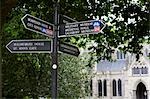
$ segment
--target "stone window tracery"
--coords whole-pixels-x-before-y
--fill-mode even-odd
[[[108,81],[104,80],[104,96],[107,96],[107,82]]]
[[[105,79],[103,80],[98,80],[98,96],[107,96],[107,80]]]
[[[133,75],[137,75],[138,74],[139,75],[148,74],[148,68],[145,66],[141,67],[133,67],[132,69],[132,73]]]
[[[118,96],[122,96],[122,83],[120,79],[118,81]]]
[[[100,79],[98,82],[98,96],[102,96],[102,81]]]
[[[113,92],[113,96],[117,96],[116,85],[116,80],[113,80],[113,87],[112,85]]]

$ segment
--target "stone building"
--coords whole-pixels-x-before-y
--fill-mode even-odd
[[[143,48],[143,55],[140,56],[139,60],[138,60],[134,57],[136,56],[129,53],[125,54],[121,52],[118,50],[115,51],[116,61],[110,62],[106,60],[102,60],[98,63],[96,65],[93,72],[97,74],[92,78],[91,87],[92,85],[92,99],[150,99],[150,58],[146,57],[150,55],[150,46],[148,45]]]

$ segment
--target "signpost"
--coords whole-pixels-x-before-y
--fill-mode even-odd
[[[54,21],[54,25],[45,21],[28,14],[25,15],[21,20],[25,28],[31,31],[39,33],[47,36],[52,37],[52,45],[50,40],[13,40],[6,45],[6,48],[12,53],[52,53],[52,67],[51,65],[52,71],[52,99],[57,99],[57,78],[58,72],[57,74],[58,68],[58,51],[72,55],[77,56],[79,56],[80,53],[78,48],[75,46],[68,44],[64,43],[60,43],[58,44],[59,37],[65,37],[79,35],[91,34],[102,33],[106,25],[100,20],[95,20],[87,21],[75,22],[77,21],[65,15],[61,15],[59,20],[58,8],[60,0],[53,0],[55,6],[54,7],[55,14]],[[61,22],[61,25],[59,25],[59,21]],[[70,22],[74,22],[75,23],[70,23]]]
[[[51,53],[51,41],[49,40],[13,40],[9,42],[6,46],[7,49],[12,53]]]
[[[25,28],[31,31],[39,33],[43,35],[49,36],[52,37],[54,32],[54,28],[53,30],[54,25],[45,21],[35,17],[28,14],[27,14],[21,19],[23,24]]]
[[[78,35],[93,34],[99,33],[102,32],[102,31],[105,27],[106,25],[100,20],[92,20],[90,21],[84,21],[80,22],[68,23],[64,25],[61,25],[60,28],[59,37],[65,37]]]
[[[64,53],[69,54],[75,56],[79,56],[80,52],[78,48],[78,47],[65,43],[60,43],[59,45],[59,49],[58,47],[59,51],[60,51]]]
[[[77,21],[65,15],[60,15],[60,24],[64,24],[68,23],[77,22]]]

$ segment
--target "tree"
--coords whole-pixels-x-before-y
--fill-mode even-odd
[[[31,97],[36,99],[39,97],[50,97],[51,95],[50,91],[51,89],[51,72],[50,68],[51,64],[51,59],[49,54],[12,54],[8,52],[5,46],[12,39],[32,38],[36,38],[38,37],[48,39],[43,36],[39,35],[38,35],[34,33],[33,34],[29,33],[30,31],[25,30],[23,26],[24,25],[19,25],[21,24],[21,20],[20,20],[23,15],[22,13],[16,12],[14,11],[12,14],[12,19],[5,24],[4,29],[2,40],[3,42],[2,53],[3,63],[2,61],[3,69],[3,95],[4,97],[13,98],[22,98],[26,96]],[[80,59],[65,55],[64,56],[60,56],[60,67],[59,76],[60,80],[59,86],[60,84],[59,91],[59,97],[79,97],[82,95],[84,95],[84,91],[82,89],[82,83],[85,82],[86,78],[86,74],[81,71],[86,67],[83,67],[79,61]],[[70,94],[65,95],[64,92],[66,92],[66,89],[68,89]],[[75,92],[77,94],[72,94]]]
[[[0,9],[0,75],[2,74],[2,59],[1,48],[2,42],[1,44],[2,36],[2,29],[3,25],[5,22],[5,20],[8,14],[11,10],[12,6],[13,8],[16,3],[16,0],[1,0]],[[2,98],[2,76],[0,76],[0,93],[0,98]]]
[[[68,16],[80,21],[93,19],[95,17],[103,20],[107,25],[105,29],[104,28],[104,33],[86,35],[78,37],[63,38],[59,39],[66,42],[68,41],[78,45],[78,46],[83,47],[89,42],[94,41],[94,44],[89,46],[89,50],[91,50],[92,55],[96,55],[98,60],[104,58],[111,59],[111,53],[113,53],[113,49],[118,47],[118,45],[122,44],[126,44],[122,47],[118,48],[125,51],[133,52],[141,55],[140,49],[142,48],[141,43],[145,42],[146,43],[150,43],[149,22],[149,4],[147,0],[138,0],[136,3],[132,0],[95,0],[60,0],[60,13]],[[25,54],[21,55],[17,54],[13,55],[6,51],[5,46],[12,38],[14,39],[31,38],[29,39],[36,38],[47,38],[42,36],[35,33],[32,33],[24,29],[20,19],[24,14],[28,13],[36,17],[40,18],[49,22],[53,24],[53,2],[50,0],[31,0],[27,1],[23,0],[18,0],[17,6],[14,9],[13,7],[11,15],[6,20],[7,23],[5,27],[5,33],[2,34],[3,48],[2,46],[3,53],[2,57],[4,58],[3,63],[8,66],[12,64],[9,68],[15,67],[15,72],[10,72],[9,75],[15,74],[15,80],[18,74],[21,79],[20,68],[15,65],[18,64],[23,64],[25,72],[32,69],[32,71],[27,77],[31,80],[34,86],[31,91],[27,89],[26,95],[33,97],[37,97],[38,91],[39,86],[38,85],[39,81],[36,81],[39,75],[39,64],[41,64],[41,61],[37,61],[40,58],[45,59],[45,54],[41,54],[38,56],[34,54],[29,55],[29,56]],[[8,93],[7,91],[3,94],[7,95],[9,94],[21,97],[24,97],[20,90],[18,89],[16,94]],[[17,89],[16,87],[17,83],[16,83],[12,90]],[[48,63],[43,65],[48,69]],[[28,81],[27,88],[31,87]],[[39,94],[45,96],[50,94]],[[49,80],[44,86],[49,84]],[[48,89],[43,89],[45,93]],[[16,63],[15,62],[13,59],[17,59]],[[8,73],[7,68],[4,67],[5,72],[5,68]],[[8,78],[4,78],[6,82]],[[43,63],[46,63],[47,58]],[[19,88],[20,88],[23,87],[21,84]],[[27,61],[29,58],[29,64]],[[91,64],[87,65],[91,67]],[[32,95],[28,94],[32,92]],[[32,61],[36,61],[34,62],[32,64]],[[65,87],[62,88],[65,90]],[[47,72],[46,70],[43,72]],[[12,78],[14,77],[9,77]]]
[[[78,2],[76,1],[70,3],[65,5],[64,8],[67,8],[63,11],[65,11],[69,8],[70,11],[68,11],[67,15],[71,15],[71,13],[76,12],[81,13],[78,15],[77,13],[76,19],[83,20],[88,20],[93,18],[93,17],[101,19],[107,24],[106,28],[104,29],[104,33],[100,33],[96,35],[83,36],[84,40],[79,39],[79,37],[76,38],[77,42],[80,46],[82,46],[86,45],[86,43],[91,41],[92,39],[97,45],[95,46],[91,45],[88,50],[92,50],[92,54],[96,52],[96,56],[98,57],[98,60],[101,60],[102,58],[111,59],[111,53],[113,53],[113,49],[118,47],[118,45],[122,44],[126,44],[122,48],[120,47],[119,49],[124,51],[128,51],[132,53],[141,54],[140,50],[142,47],[141,43],[150,43],[150,35],[149,28],[150,30],[149,17],[149,4],[147,0],[140,0],[136,1],[132,0],[106,0],[108,1],[102,0],[88,0],[88,3],[86,0],[82,1],[78,0]]]
[[[58,88],[59,97],[63,99],[70,98],[68,99],[80,98],[80,97],[84,98],[87,94],[86,92],[85,94],[85,87],[84,83],[88,80],[88,72],[87,74],[86,69],[85,65],[86,65],[82,59],[82,57],[79,57],[79,58],[66,55],[61,55],[59,58],[59,72],[58,72],[59,74],[59,78],[58,83],[59,81]]]

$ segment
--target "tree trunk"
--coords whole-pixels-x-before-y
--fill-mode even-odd
[[[11,12],[12,8],[16,5],[17,1],[18,0],[1,0],[0,7],[0,99],[2,99],[2,48],[1,50],[2,44],[2,31],[3,33],[2,28],[5,22],[6,18],[7,17],[9,12]]]
[[[36,95],[31,96],[34,98],[32,99],[38,99],[38,96]]]
[[[2,19],[0,18],[0,99],[2,99],[2,58],[1,51],[2,41],[1,43],[2,39],[1,41],[2,37]],[[0,15],[1,17],[1,9],[0,11]],[[1,4],[0,6],[1,8]]]

